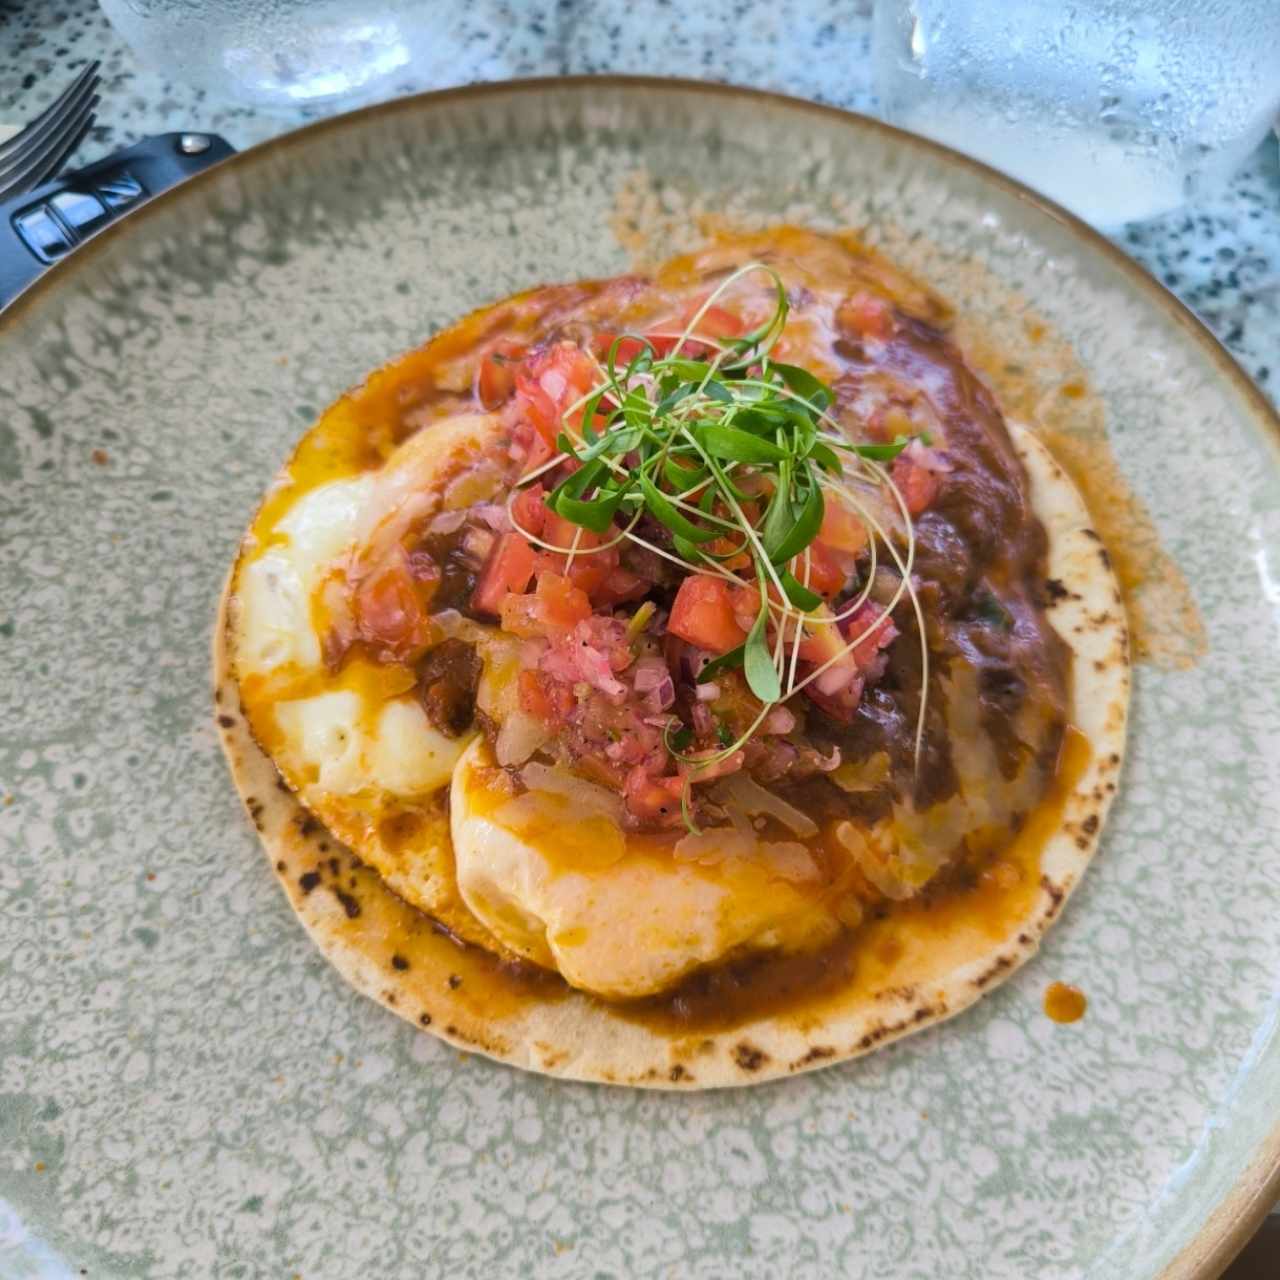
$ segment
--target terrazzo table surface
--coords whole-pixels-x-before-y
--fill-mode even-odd
[[[601,0],[533,0],[527,3],[480,0],[471,39],[457,51],[452,79],[425,88],[512,77],[611,72],[683,76],[747,84],[874,114],[870,60],[870,5],[866,0],[808,3],[803,0],[710,0],[695,8],[664,3],[624,6]],[[224,105],[138,61],[91,0],[0,0],[0,126],[20,123],[47,105],[87,61],[96,58],[104,65],[98,121],[72,163],[87,163],[149,135],[183,129],[215,131],[240,150],[295,127],[300,121]],[[1196,312],[1273,401],[1280,392],[1280,163],[1271,137],[1227,187],[1165,218],[1125,228],[1113,239]]]
[[[662,0],[626,5],[608,0],[472,0],[471,36],[456,52],[451,80],[422,88],[512,77],[610,72],[694,77],[752,85],[872,114],[869,0],[710,0],[693,7]],[[213,130],[241,149],[285,131],[300,122],[224,105],[139,62],[91,0],[0,0],[0,124],[22,122],[48,103],[89,59],[101,59],[104,78],[98,121],[74,161],[84,164],[151,134],[182,129]],[[1274,400],[1280,395],[1280,169],[1275,138],[1269,138],[1226,189],[1161,219],[1126,228],[1115,237],[1118,244],[1197,312],[1246,370]]]

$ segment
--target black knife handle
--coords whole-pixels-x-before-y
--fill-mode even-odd
[[[188,132],[157,135],[0,203],[0,308],[4,307],[47,268],[93,234],[144,203],[149,198],[234,153],[234,148],[218,136],[204,133]]]

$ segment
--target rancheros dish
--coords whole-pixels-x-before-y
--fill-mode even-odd
[[[641,1084],[717,1084],[764,1077],[850,1056],[961,1008],[1031,952],[1091,854],[1120,766],[1128,690],[1126,634],[1119,594],[1078,494],[1028,430],[1006,426],[992,395],[946,338],[947,308],[855,241],[785,227],[719,242],[656,273],[533,290],[471,316],[337,402],[303,440],[251,526],[228,585],[218,642],[218,707],[234,772],[299,914],[355,984],[445,1037],[540,1070]]]

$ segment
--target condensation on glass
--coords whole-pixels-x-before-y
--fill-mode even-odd
[[[1183,204],[1227,178],[1260,143],[1280,109],[1280,0],[1019,0],[1008,4],[981,0],[876,0],[873,35],[876,86],[882,112],[892,122],[962,150],[1017,177],[1098,225],[1109,227],[1149,218]]]
[[[463,50],[485,48],[486,28],[496,17],[490,0],[450,5],[411,0],[99,0],[110,21],[146,64],[202,89],[216,100],[281,114],[320,114],[334,107],[383,99],[402,92],[454,83]]]

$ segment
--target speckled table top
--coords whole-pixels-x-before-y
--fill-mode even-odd
[[[692,9],[663,3],[661,21],[645,6],[624,6],[596,0],[496,0],[488,37],[457,62],[452,83],[520,76],[613,72],[690,76],[750,84],[856,110],[874,110],[869,57],[869,0],[817,4],[807,0],[717,0]],[[1280,392],[1280,170],[1275,139],[1269,139],[1226,189],[1162,219],[1124,229],[1116,238],[1122,247],[1194,309],[1273,400]],[[150,134],[185,128],[213,130],[241,149],[289,129],[291,121],[217,103],[139,61],[109,25],[94,0],[0,0],[0,124],[21,121],[50,101],[88,58],[102,59],[104,75],[99,121],[77,159],[90,161]]]

